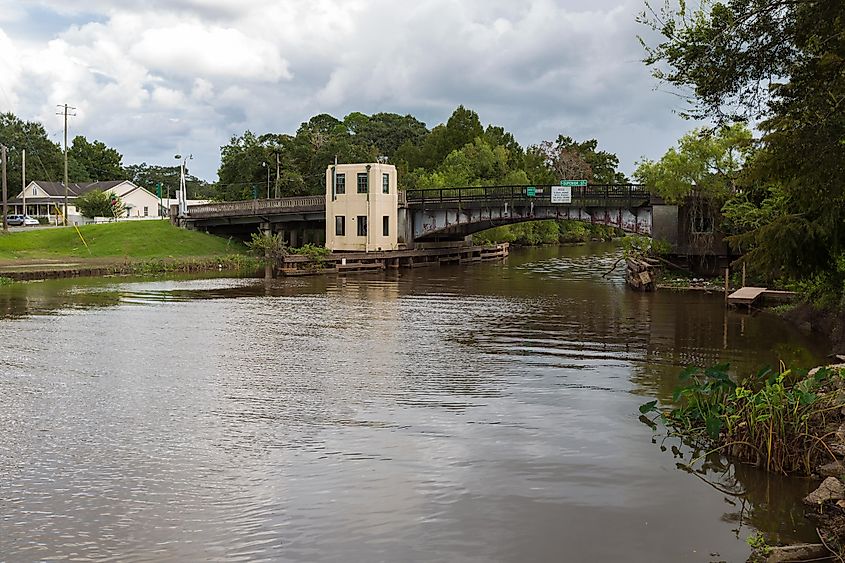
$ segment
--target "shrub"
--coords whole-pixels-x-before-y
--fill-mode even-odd
[[[246,243],[247,247],[254,253],[262,257],[268,255],[274,259],[288,254],[288,250],[280,232],[276,234],[262,233],[252,233],[250,241]]]
[[[639,407],[642,413],[656,412],[671,431],[693,445],[713,451],[720,451],[740,461],[755,464],[774,472],[810,475],[821,464],[831,461],[833,455],[825,442],[829,424],[840,417],[841,402],[836,391],[827,392],[834,372],[824,368],[809,376],[788,370],[778,373],[768,368],[737,383],[728,374],[728,365],[719,365],[706,369],[689,367],[680,374],[681,383],[674,392],[673,399],[677,407],[660,410],[654,400]]]
[[[115,194],[103,192],[95,190],[91,190],[76,199],[75,206],[83,216],[88,218],[101,217],[119,217],[124,214],[125,210],[124,206],[120,198]]]
[[[292,249],[292,253],[307,256],[319,268],[323,267],[325,260],[331,253],[329,249],[323,246],[319,246],[311,244],[306,244],[301,247],[296,249]]]

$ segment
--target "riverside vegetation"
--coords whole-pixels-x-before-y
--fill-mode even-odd
[[[310,267],[318,270],[325,268],[325,259],[331,254],[331,250],[325,247],[308,243],[298,248],[292,248],[287,246],[280,233],[273,234],[261,233],[252,233],[251,239],[246,245],[253,254],[257,255],[259,260],[265,263],[268,259],[272,265],[281,258],[287,255],[293,254],[305,256],[310,259]]]
[[[821,475],[828,478],[818,490],[805,499],[819,523],[819,535],[825,546],[840,557],[845,556],[845,486],[837,479],[845,476],[842,458],[845,454],[845,375],[840,366],[817,368],[808,372],[783,368],[777,371],[768,368],[735,380],[729,375],[729,365],[719,365],[708,368],[689,367],[681,372],[670,406],[661,406],[656,399],[640,406],[641,420],[657,432],[658,419],[667,430],[667,435],[679,438],[693,450],[691,462],[679,464],[693,472],[696,464],[715,454],[723,456],[734,462],[751,464],[771,472],[806,477]],[[770,548],[765,542],[756,537],[758,554],[765,554]]]
[[[639,19],[655,33],[656,43],[645,44],[645,63],[653,67],[653,75],[665,86],[678,90],[687,103],[680,112],[683,116],[711,121],[715,127],[694,130],[656,162],[643,161],[634,176],[671,200],[693,197],[696,210],[705,213],[720,209],[723,220],[715,227],[727,235],[732,246],[742,253],[751,279],[797,290],[808,302],[792,319],[807,322],[830,337],[836,347],[845,350],[845,228],[845,159],[843,153],[845,118],[841,100],[845,99],[845,3],[822,0],[787,2],[777,0],[732,0],[728,2],[666,3],[660,8],[648,7]],[[755,140],[745,123],[754,122],[761,136]]]

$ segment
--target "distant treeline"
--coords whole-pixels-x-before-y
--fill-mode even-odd
[[[341,120],[326,114],[316,115],[300,125],[295,134],[269,132],[258,135],[250,131],[234,136],[222,147],[218,181],[210,183],[188,174],[188,197],[224,200],[237,200],[266,195],[268,176],[272,195],[287,196],[323,193],[325,168],[337,158],[340,163],[385,161],[398,166],[400,188],[506,184],[551,184],[563,179],[586,179],[598,183],[624,182],[627,178],[617,170],[619,162],[615,154],[599,150],[596,139],[579,142],[565,135],[524,148],[503,127],[492,125],[483,126],[476,112],[459,106],[445,123],[431,129],[411,115],[351,113]],[[128,179],[153,191],[159,182],[172,192],[178,184],[179,164],[123,164],[123,156],[117,149],[79,135],[73,139],[68,151],[68,176],[70,182]],[[63,156],[61,146],[50,140],[41,122],[23,120],[11,113],[0,114],[0,142],[8,146],[9,186],[20,186],[23,148],[27,153],[27,178],[61,181],[63,177]]]
[[[167,189],[175,198],[175,190],[179,183],[179,163],[164,166],[143,163],[124,166],[122,153],[98,140],[90,141],[82,135],[74,137],[68,149],[68,182],[73,183],[127,179],[155,193],[156,185],[161,183],[164,196]],[[56,143],[50,140],[43,125],[36,121],[25,121],[10,113],[2,113],[0,117],[0,142],[8,147],[8,187],[16,194],[22,182],[23,152],[26,151],[26,172],[27,180],[63,181],[64,172],[64,160],[62,148]],[[186,179],[189,198],[217,198],[216,185],[202,180],[189,174]]]
[[[339,163],[386,161],[398,167],[400,188],[509,184],[551,184],[563,179],[585,179],[600,183],[625,182],[625,176],[617,171],[619,161],[615,154],[598,150],[597,140],[579,142],[561,134],[554,140],[523,148],[510,133],[500,126],[489,125],[485,128],[475,112],[460,105],[446,122],[431,129],[413,116],[390,113],[365,114],[357,112],[348,115],[341,120],[326,114],[318,115],[301,124],[295,134],[267,133],[257,135],[250,131],[232,138],[222,149],[217,194],[221,199],[232,200],[248,198],[266,191],[268,167],[272,192],[284,196],[323,193],[325,168],[337,157]]]

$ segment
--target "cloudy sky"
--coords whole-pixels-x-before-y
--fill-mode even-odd
[[[320,112],[342,117],[352,111],[411,113],[431,127],[446,120],[460,103],[478,112],[483,122],[505,126],[525,146],[565,133],[578,139],[598,138],[600,147],[619,154],[624,172],[631,172],[640,157],[658,158],[691,124],[675,116],[681,100],[657,87],[640,60],[644,56],[636,36],[647,31],[634,21],[643,0],[189,0],[0,0],[0,109],[43,122],[54,141],[61,141],[62,122],[55,105],[65,103],[78,107],[69,132],[104,141],[122,152],[125,164],[140,162],[172,164],[175,153],[193,153],[192,172],[209,180],[216,179],[220,146],[242,131],[294,133],[301,122]]]

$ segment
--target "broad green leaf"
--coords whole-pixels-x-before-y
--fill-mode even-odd
[[[722,422],[720,418],[716,416],[710,415],[705,420],[706,429],[708,436],[712,439],[717,439],[722,428]]]
[[[645,414],[657,410],[656,407],[658,400],[654,400],[643,404],[639,406],[639,410],[641,414]]]

